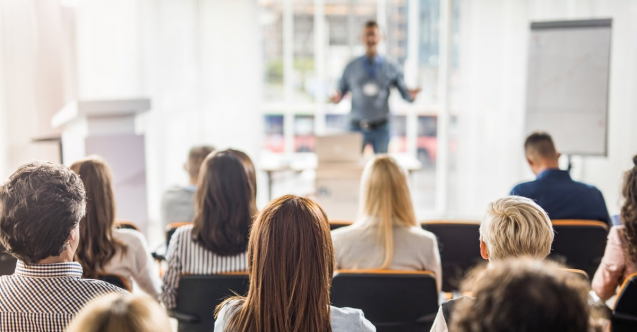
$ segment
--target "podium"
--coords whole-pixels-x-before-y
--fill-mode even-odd
[[[151,103],[149,99],[142,98],[137,99],[92,101],[75,101],[68,104],[53,116],[51,123],[52,127],[63,129],[60,139],[61,158],[63,163],[68,166],[79,159],[92,155],[97,155],[107,162],[112,172],[116,206],[116,219],[134,222],[142,232],[146,232],[148,220],[145,149],[144,134],[136,133],[135,126],[137,115],[151,109]]]

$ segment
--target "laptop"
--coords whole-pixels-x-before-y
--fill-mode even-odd
[[[357,163],[361,162],[362,156],[363,135],[360,133],[345,133],[341,134],[337,134],[320,136],[316,136],[315,150],[319,165],[322,163],[340,163],[342,162]]]

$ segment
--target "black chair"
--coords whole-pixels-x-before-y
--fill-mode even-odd
[[[166,239],[166,246],[167,248],[169,244],[172,236],[179,227],[189,225],[193,223],[191,222],[188,221],[184,222],[174,222],[167,225],[166,225],[165,229]]]
[[[17,262],[17,259],[12,256],[8,253],[4,251],[4,248],[0,247],[0,276],[3,275],[10,275],[14,273],[15,271],[16,266]]]
[[[103,281],[118,287],[127,291],[132,292],[132,288],[129,284],[127,280],[121,276],[113,274],[100,274],[102,275],[98,275],[96,279]]]
[[[573,268],[583,270],[590,276],[594,275],[603,257],[607,240],[607,225],[602,222],[583,220],[552,220],[555,236],[551,253],[548,258],[559,262]]]
[[[411,271],[365,270],[358,271],[352,270],[344,271],[338,271],[332,280],[331,298],[332,304],[337,307],[350,307],[362,310],[366,318],[376,326],[378,332],[390,331],[395,332],[429,331],[437,313],[438,307],[438,296],[435,277],[432,272],[424,271],[419,272]]]
[[[129,221],[116,221],[115,226],[116,228],[121,229],[128,229],[133,230],[140,231],[139,227],[134,223]]]
[[[421,224],[422,228],[435,234],[437,238],[441,259],[443,283],[442,290],[446,292],[451,292],[458,289],[466,271],[480,263],[484,262],[480,254],[479,228],[480,223],[476,221],[426,221]]]
[[[612,315],[611,332],[632,332],[637,331],[637,273],[635,273],[626,278],[617,297]]]
[[[248,275],[244,273],[236,274],[210,275],[188,275],[180,277],[179,284],[177,302],[176,308],[170,311],[169,315],[178,320],[178,332],[209,332],[214,330],[214,312],[216,307],[227,298],[236,294],[243,295],[247,293],[249,282]]]
[[[339,228],[349,226],[353,223],[352,221],[338,220],[330,220],[329,224],[330,226],[330,230],[334,230]]]

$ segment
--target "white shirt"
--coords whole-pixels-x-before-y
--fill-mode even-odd
[[[126,252],[123,256],[119,248],[110,261],[101,268],[97,273],[111,274],[115,274],[124,278],[128,281],[129,285],[133,285],[133,281],[139,286],[141,290],[158,300],[161,289],[161,281],[155,265],[154,260],[147,248],[146,241],[141,233],[137,231],[129,229],[113,229],[113,238],[125,244],[127,248]]]
[[[442,312],[442,307],[439,307],[439,309],[430,331],[431,332],[448,332],[448,327],[446,321]]]

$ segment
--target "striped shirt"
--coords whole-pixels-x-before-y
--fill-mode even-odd
[[[214,253],[193,241],[192,236],[193,225],[187,225],[177,229],[171,239],[166,257],[168,264],[168,268],[164,276],[162,289],[161,300],[168,309],[176,308],[179,279],[181,275],[206,275],[242,271],[247,271],[247,252],[231,256],[221,256]]]
[[[101,295],[115,292],[128,293],[117,287],[101,281],[89,279],[81,279],[83,272],[81,265],[77,262],[48,264],[37,264],[29,266],[18,259],[14,275],[0,276],[0,332],[25,332],[32,331],[45,332],[63,331],[79,310],[92,299]]]

